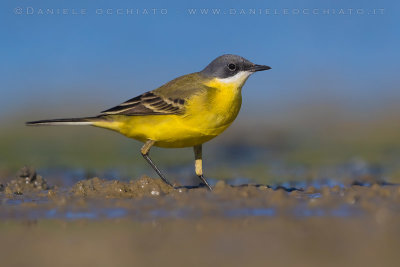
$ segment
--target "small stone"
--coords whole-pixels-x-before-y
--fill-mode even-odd
[[[225,189],[227,186],[226,182],[222,180],[221,180],[217,182],[214,189]]]
[[[262,191],[266,191],[271,190],[268,186],[262,185],[257,188]]]
[[[152,190],[151,193],[151,195],[155,196],[159,196],[160,194],[161,193],[157,190]]]

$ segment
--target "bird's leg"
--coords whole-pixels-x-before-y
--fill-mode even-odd
[[[152,146],[154,145],[155,141],[151,140],[148,140],[143,146],[141,149],[141,154],[152,167],[164,182],[170,186],[173,187],[173,185],[168,181],[157,167],[153,162],[149,156],[149,152]]]
[[[195,170],[196,174],[200,179],[208,188],[210,190],[212,190],[211,186],[209,184],[205,178],[204,179],[202,168],[202,145],[196,145],[198,146],[194,146],[195,162]]]

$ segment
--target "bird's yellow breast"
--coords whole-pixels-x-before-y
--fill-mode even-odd
[[[229,126],[237,116],[241,106],[242,101],[241,92],[242,84],[235,82],[222,82],[216,78],[205,84],[211,89],[207,91],[207,96],[200,98],[193,98],[192,102],[188,104],[188,110],[193,110],[188,113],[194,112],[194,113],[199,114],[199,122],[202,128],[208,129],[219,128],[222,126]]]
[[[242,100],[241,95],[241,89],[247,77],[238,80],[226,81],[216,78],[207,81],[205,85],[210,89],[201,91],[191,97],[186,101],[184,113],[177,115],[152,115],[134,116],[112,115],[112,120],[104,122],[97,122],[93,125],[110,129],[119,132],[128,137],[144,142],[150,139],[156,141],[155,146],[166,147],[186,147],[198,145],[208,141],[220,134],[231,124],[238,115],[241,105]]]

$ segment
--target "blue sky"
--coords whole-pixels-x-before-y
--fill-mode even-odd
[[[46,110],[53,116],[69,114],[73,116],[90,115],[110,107],[141,93],[155,88],[178,76],[200,70],[216,57],[225,53],[238,54],[256,63],[270,65],[272,70],[254,75],[243,89],[245,112],[252,112],[253,108],[262,104],[279,109],[287,105],[320,98],[331,99],[349,106],[359,106],[384,105],[388,101],[400,100],[399,88],[400,32],[399,4],[393,1],[199,1],[190,3],[186,1],[69,1],[7,0],[0,3],[1,33],[0,89],[2,94],[0,102],[0,118],[18,110],[28,113],[38,108]],[[67,15],[42,15],[39,10],[66,9]],[[221,15],[198,15],[199,9],[221,9]],[[153,12],[151,8],[157,8],[156,14],[127,15],[125,9]],[[349,8],[362,10],[363,15],[349,14]],[[248,9],[262,10],[263,14],[251,15]],[[370,15],[374,9],[384,9],[383,14]],[[277,10],[277,15],[267,15],[265,9]],[[197,8],[197,15],[189,15],[188,8]],[[297,11],[309,13],[315,8],[317,14],[292,14]],[[346,15],[331,14],[342,9]],[[329,8],[331,15],[320,14]],[[239,14],[243,8],[246,14],[229,15],[234,12]],[[118,8],[123,14],[116,14]],[[106,15],[107,9],[112,14]]]

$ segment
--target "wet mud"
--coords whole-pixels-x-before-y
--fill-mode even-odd
[[[17,174],[15,179],[13,179],[5,185],[1,184],[1,190],[5,192],[5,194],[9,196],[14,194],[17,195],[22,195],[23,192],[28,193],[38,193],[49,188],[46,181],[39,174],[38,176],[34,169],[27,167],[23,167]]]
[[[145,176],[129,181],[110,180],[95,178],[81,180],[70,186],[55,186],[30,168],[23,168],[14,178],[2,181],[0,196],[0,250],[2,262],[7,265],[62,266],[93,264],[100,266],[152,266],[156,265],[171,266],[189,265],[250,266],[398,266],[400,258],[397,252],[400,244],[400,186],[367,176],[358,179],[341,182],[326,181],[277,185],[251,184],[232,185],[224,181],[215,182],[212,193],[202,186],[171,188],[158,179]],[[24,246],[24,257],[18,257],[17,248]]]

